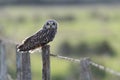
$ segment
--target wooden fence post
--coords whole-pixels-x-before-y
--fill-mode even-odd
[[[7,75],[7,71],[6,58],[5,46],[2,41],[1,39],[0,42],[0,80],[8,80]]]
[[[81,60],[80,63],[80,80],[93,80],[92,77],[92,76],[89,63],[89,59],[87,58],[85,58]]]
[[[42,47],[42,60],[43,64],[42,71],[42,80],[50,80],[50,46],[48,45],[46,45]]]
[[[17,73],[17,80],[31,80],[32,79],[31,76],[31,70],[30,57],[30,53],[28,52],[20,52],[16,51],[16,59]],[[16,50],[17,50],[17,49],[16,48]]]

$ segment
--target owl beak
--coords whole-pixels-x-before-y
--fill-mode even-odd
[[[52,28],[52,25],[50,25],[50,28]]]

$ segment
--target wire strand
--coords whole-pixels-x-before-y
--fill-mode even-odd
[[[90,60],[89,59],[89,64],[99,69],[107,72],[120,77],[120,72],[118,72],[114,70],[104,66],[96,63]],[[61,59],[62,59],[73,62],[78,63],[82,62],[81,61],[81,59],[89,58],[87,57],[79,59],[76,59],[68,57],[58,55],[54,54],[50,54],[50,56],[55,57]],[[0,36],[0,41],[1,39],[4,43],[8,43],[16,45],[19,44],[19,43],[9,39],[1,38]]]
[[[99,69],[107,72],[120,77],[120,72],[118,72],[112,69],[106,67],[102,65],[96,63],[90,60],[89,59],[89,64]],[[81,63],[79,62],[83,59],[87,59],[88,57],[83,58],[79,59],[75,59],[71,58],[58,55],[54,54],[50,54],[50,56],[55,57],[69,61],[77,63]]]
[[[96,63],[92,61],[89,61],[90,64],[95,67],[99,69],[107,72],[115,75],[120,77],[120,72],[118,72],[114,70],[104,66]]]
[[[81,59],[75,59],[71,58],[58,55],[54,54],[50,54],[50,56],[60,58],[58,59],[62,59],[73,62],[80,63]]]
[[[6,38],[0,37],[0,39],[3,43],[7,43],[16,45],[20,43],[17,42]]]

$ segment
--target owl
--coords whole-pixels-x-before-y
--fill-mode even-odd
[[[54,38],[56,34],[58,25],[56,21],[54,20],[48,20],[43,26],[40,30],[33,35],[25,39],[22,43],[23,44],[21,44],[17,46],[17,51],[19,51],[20,53],[20,51],[24,52],[28,51],[32,51],[47,44],[52,41],[53,41]]]

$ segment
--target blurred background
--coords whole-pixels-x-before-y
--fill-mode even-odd
[[[15,46],[14,42],[21,43],[23,39],[33,34],[37,31],[42,27],[46,20],[50,19],[54,19],[58,21],[59,25],[57,34],[53,42],[50,43],[51,47],[51,53],[56,54],[58,54],[64,56],[76,58],[89,57],[94,61],[98,63],[113,69],[117,71],[120,71],[120,67],[119,69],[120,63],[120,35],[119,37],[120,31],[120,0],[0,0],[0,37],[6,39],[6,41],[10,41],[9,40],[14,43],[6,43],[7,60],[8,72],[14,80],[16,79],[16,59]],[[73,63],[67,61],[54,58],[51,57],[51,80],[79,80],[80,71],[79,64]],[[42,66],[41,61],[41,53],[36,52],[33,54],[31,54],[31,58],[32,78],[34,80],[41,80],[42,75],[41,70]],[[102,71],[94,67],[92,67],[92,72],[94,79],[95,80],[120,80],[120,78],[114,75],[112,75],[104,71]]]

